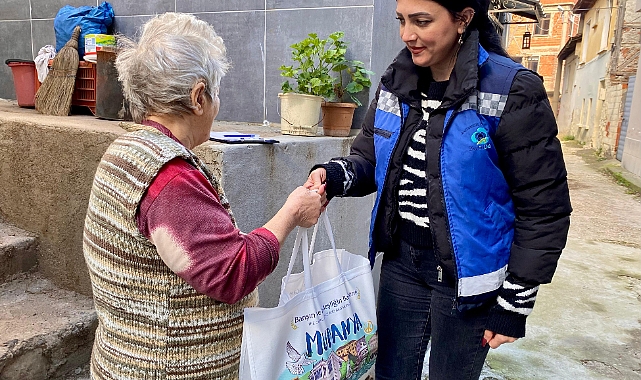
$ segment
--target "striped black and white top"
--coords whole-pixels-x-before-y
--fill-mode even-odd
[[[429,218],[428,214],[426,166],[425,141],[427,130],[427,123],[432,112],[440,106],[442,100],[449,81],[442,82],[430,82],[427,92],[421,93],[422,99],[421,104],[423,112],[423,120],[410,141],[404,159],[398,191],[398,211],[401,221],[399,230],[402,239],[416,246],[424,247],[430,245]]]

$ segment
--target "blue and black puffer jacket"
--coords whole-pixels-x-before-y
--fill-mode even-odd
[[[540,77],[508,58],[487,52],[478,42],[478,33],[473,31],[461,48],[441,106],[431,113],[427,127],[426,150],[430,228],[437,257],[447,277],[456,287],[458,304],[461,309],[478,305],[495,295],[508,274],[522,284],[536,285],[550,282],[567,238],[571,208],[565,168],[555,120]],[[404,48],[382,77],[375,99],[371,103],[361,131],[354,141],[349,156],[340,158],[353,177],[345,181],[343,171],[327,164],[328,196],[362,196],[376,192],[377,196],[372,215],[370,237],[370,260],[378,252],[385,252],[394,246],[398,223],[397,196],[403,160],[410,139],[423,121],[418,88],[420,68],[414,65],[409,51]]]

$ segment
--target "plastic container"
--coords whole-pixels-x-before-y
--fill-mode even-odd
[[[37,88],[39,84],[36,73],[35,64],[34,62],[29,60],[9,59],[4,62],[12,69],[15,90],[18,104],[21,107],[35,107],[35,96]]]
[[[79,65],[76,76],[74,91],[71,106],[83,106],[88,108],[94,116],[96,112],[96,64],[94,63],[83,61],[79,61]],[[49,60],[49,67],[51,67],[53,60]],[[36,92],[41,83],[37,82]]]
[[[85,37],[85,54],[94,53],[102,50],[106,47],[115,49],[116,45],[116,38],[114,35],[98,34],[86,34]]]
[[[309,136],[316,136],[320,119],[321,104],[324,98],[318,96],[294,93],[277,94],[280,99],[281,109],[281,134]]]
[[[95,116],[96,110],[96,64],[90,62],[80,61],[76,77],[74,92],[72,98],[72,106],[84,106],[89,108]]]

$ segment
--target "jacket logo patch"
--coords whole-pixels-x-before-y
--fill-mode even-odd
[[[473,147],[472,146],[471,150],[476,150],[487,149],[491,148],[491,145],[488,130],[480,126],[477,130],[472,133],[471,138],[472,142],[473,142],[477,145]]]

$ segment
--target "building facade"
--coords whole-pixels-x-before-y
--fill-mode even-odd
[[[541,0],[543,14],[538,23],[517,15],[512,16],[507,32],[504,36],[505,47],[510,56],[543,77],[548,96],[552,101],[557,78],[557,55],[565,43],[567,36],[575,34],[578,27],[579,18],[568,17],[569,9],[573,7],[573,2],[553,0]]]
[[[634,90],[631,99],[631,105],[627,128],[622,149],[622,166],[629,171],[641,177],[641,58],[638,63],[634,84]],[[636,14],[641,17],[641,0],[637,0],[634,5]],[[641,37],[638,42],[641,44]],[[630,86],[627,90],[630,91]]]
[[[629,80],[636,72],[639,58],[640,18],[635,9],[637,0],[578,0],[572,8],[573,14],[580,16],[578,33],[568,39],[558,56],[562,63],[562,79],[558,120],[560,135],[574,136],[577,140],[597,150],[599,154],[605,157],[614,157],[618,147]]]

